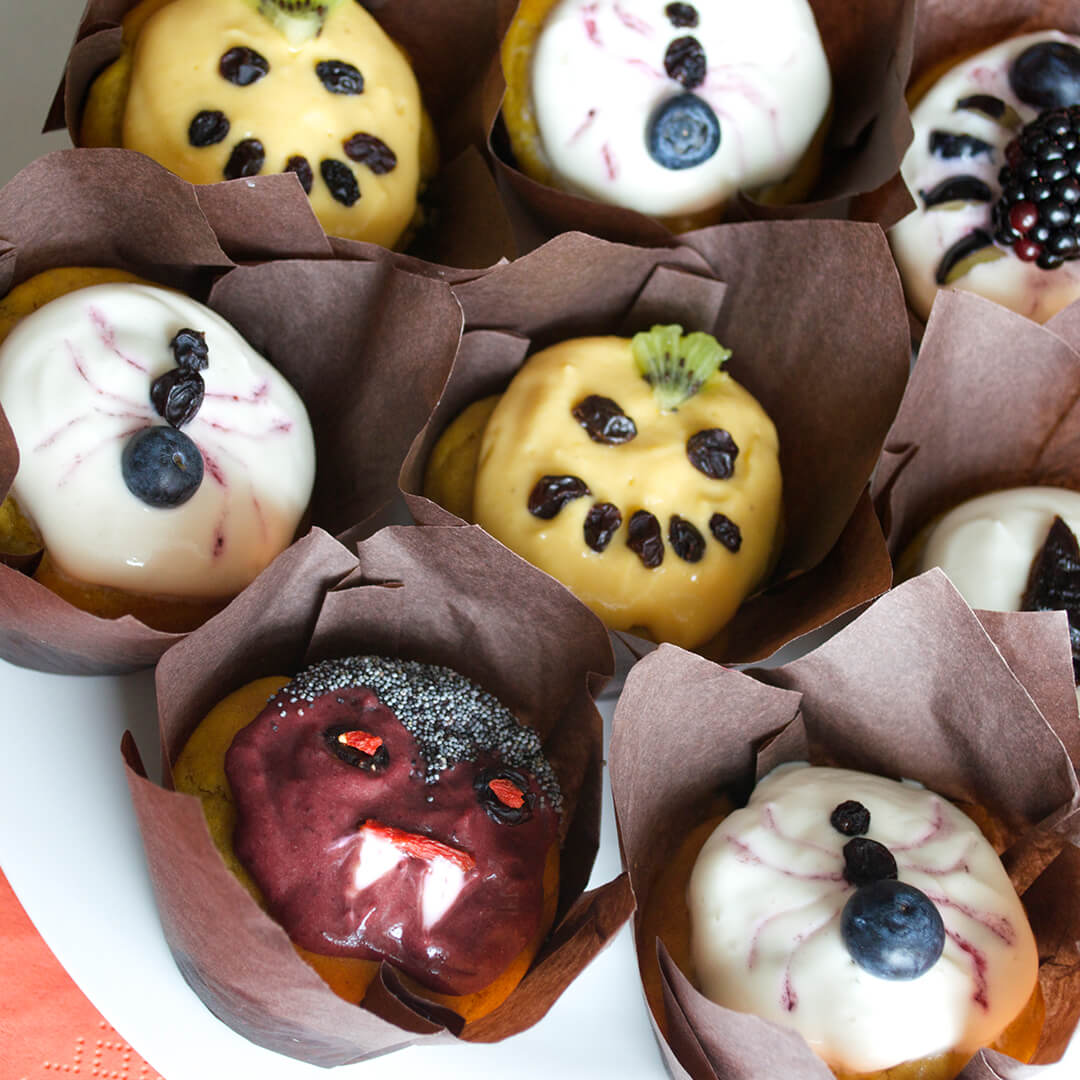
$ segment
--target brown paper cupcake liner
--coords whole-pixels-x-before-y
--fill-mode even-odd
[[[374,247],[367,261],[297,258],[294,240],[283,238],[280,260],[239,268],[224,251],[203,209],[203,189],[194,188],[139,154],[107,149],[59,151],[36,161],[0,190],[0,295],[43,269],[82,265],[117,267],[181,290],[216,309],[294,385],[308,409],[316,439],[317,472],[311,507],[311,521],[331,533],[369,534],[373,518],[396,496],[396,474],[410,443],[438,399],[453,362],[461,327],[461,311],[445,284],[398,270]],[[153,664],[178,635],[156,631],[129,617],[107,621],[78,610],[24,574],[0,564],[0,656],[42,670],[69,673],[122,672]],[[7,495],[17,468],[17,450],[7,421],[0,424],[0,498]],[[263,224],[262,254],[272,256],[271,222]]]
[[[914,44],[911,61],[909,86],[915,86],[927,78],[934,78],[934,71],[964,56],[979,52],[1011,37],[1046,29],[1055,29],[1072,34],[1080,34],[1080,9],[1068,0],[997,0],[991,5],[976,0],[920,0],[915,11]],[[919,316],[909,309],[913,341],[920,341],[927,325]]]
[[[890,0],[854,6],[844,0],[810,0],[833,75],[833,113],[827,138],[822,171],[807,201],[784,206],[767,206],[741,194],[728,212],[731,219],[851,218],[889,226],[906,214],[914,205],[898,173],[900,161],[912,135],[904,94],[911,63],[915,0]],[[657,220],[632,210],[610,206],[539,183],[517,169],[499,113],[504,82],[497,57],[489,81],[488,145],[494,161],[497,180],[518,239],[518,252],[528,251],[560,232],[582,231],[614,241],[645,246],[668,246],[677,242],[675,235]]]
[[[439,140],[441,169],[423,199],[429,222],[410,247],[410,254],[446,268],[484,269],[513,254],[512,232],[483,155],[486,77],[509,18],[506,0],[457,0],[453,5],[432,0],[367,0],[364,6],[409,56]],[[340,255],[339,238],[328,237],[309,208],[308,200],[293,176],[262,176],[200,187],[221,208],[224,218],[213,216],[227,250],[236,260],[269,257],[251,240],[250,227],[258,237],[265,229],[268,214],[282,234],[296,229],[295,235]],[[121,20],[140,0],[87,0],[44,130],[67,129],[74,145],[78,146],[83,105],[91,83],[121,52]]]
[[[609,765],[622,849],[640,913],[667,858],[717,789],[742,802],[757,779],[782,762],[804,760],[917,780],[951,800],[982,807],[994,822],[1007,868],[1025,903],[1039,946],[1041,986],[1047,1002],[1047,1019],[1034,1062],[1044,1064],[1059,1059],[1080,1018],[1080,910],[1074,902],[1080,879],[1080,851],[1074,846],[1078,780],[1062,743],[1033,700],[1030,688],[1062,672],[1047,669],[1042,649],[1054,649],[1055,628],[1032,620],[1023,630],[1025,648],[1014,651],[1016,667],[1010,667],[983,626],[940,571],[932,571],[892,590],[826,643],[800,660],[752,677],[665,645],[632,669],[616,710]],[[778,1075],[826,1080],[833,1075],[800,1037],[756,1017],[733,1012],[703,998],[671,961],[661,942],[638,940],[639,963],[644,966],[660,951],[668,1037],[657,1036],[672,1076],[730,1080],[764,1080]],[[960,1073],[964,1080],[1009,1080],[1038,1075],[1039,1070],[985,1049]]]
[[[445,1040],[494,1041],[522,1031],[543,1016],[566,987],[629,917],[633,903],[625,876],[584,894],[599,839],[603,727],[593,697],[614,666],[608,638],[600,623],[560,587],[476,529],[393,527],[357,545],[356,555],[317,529],[291,547],[231,607],[169,651],[156,672],[166,789],[145,780],[128,745],[130,784],[166,938],[185,977],[212,1011],[242,1035],[271,1049],[324,1067],[356,1061],[415,1042]],[[451,666],[493,692],[523,721],[538,729],[565,796],[559,909],[554,928],[523,982],[494,1013],[469,1024],[405,991],[388,966],[361,1009],[338,998],[297,955],[283,930],[261,910],[226,868],[211,840],[197,799],[171,791],[171,764],[201,718],[227,693],[262,675],[293,672],[318,660],[369,652]]]
[[[978,296],[949,290],[937,296],[910,382],[873,477],[871,493],[895,562],[922,527],[938,515],[975,496],[1003,488],[1032,485],[1060,486],[1080,491],[1080,322],[1068,309],[1044,327]],[[1044,698],[1039,703],[1074,759],[1080,762],[1080,727],[1074,694],[1059,680],[1056,705]],[[1061,664],[1068,660],[1070,650],[1066,621],[1062,613],[979,613],[1002,628],[1048,619],[1058,630],[1052,653]]]
[[[762,592],[745,603],[724,633],[702,651],[727,663],[761,659],[791,640],[884,591],[892,581],[887,556],[864,491],[901,395],[909,367],[908,332],[896,274],[880,229],[864,224],[807,221],[735,224],[688,235],[688,245],[672,250],[633,248],[575,234],[560,236],[525,257],[453,289],[465,312],[465,334],[445,395],[405,460],[399,483],[416,521],[444,525],[458,519],[422,496],[424,468],[434,442],[467,403],[503,389],[529,352],[577,335],[636,332],[658,322],[679,322],[685,329],[710,331],[734,353],[725,368],[757,397],[778,427],[784,483],[785,541],[776,570]]]

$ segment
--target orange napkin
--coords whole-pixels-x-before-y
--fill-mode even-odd
[[[9,1080],[57,1080],[65,1076],[87,1080],[164,1080],[114,1030],[81,992],[40,937],[4,876],[0,871],[0,1014],[0,1075]]]

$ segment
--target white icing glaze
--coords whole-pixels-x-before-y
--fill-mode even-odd
[[[938,289],[934,276],[946,250],[975,228],[992,234],[991,209],[1001,192],[997,174],[1004,162],[1004,149],[1016,133],[977,112],[955,109],[956,101],[975,94],[991,94],[1012,107],[1025,124],[1036,118],[1039,110],[1018,100],[1009,84],[1008,73],[1013,59],[1033,43],[1046,40],[1067,41],[1080,46],[1080,39],[1050,30],[1010,39],[955,65],[929,91],[911,112],[915,136],[902,162],[901,173],[919,206],[890,231],[889,237],[911,308],[925,321]],[[1003,258],[976,265],[951,286],[976,293],[1042,323],[1080,296],[1080,261],[1069,261],[1053,271],[1042,270],[1034,262],[1024,262],[1009,250]],[[963,173],[988,183],[994,197],[990,203],[965,203],[955,208],[925,208],[920,193],[934,188],[942,180]],[[936,130],[970,134],[992,145],[993,155],[944,159],[930,154],[930,133]]]
[[[1080,493],[1054,487],[1025,487],[990,493],[964,502],[945,515],[930,531],[919,562],[919,573],[934,567],[941,567],[970,606],[993,611],[1019,611],[1033,559],[1043,545],[1055,516],[1061,516],[1075,534],[1080,534]]]
[[[1061,488],[1045,487],[1025,487],[991,493],[964,502],[944,516],[928,533],[918,566],[918,573],[938,566],[944,571],[971,607],[996,611],[1019,611],[1033,560],[1043,545],[1055,516],[1061,516],[1074,534],[1080,535],[1080,493]]]
[[[562,187],[602,201],[661,216],[702,211],[723,202],[739,191],[782,180],[792,173],[811,142],[829,106],[831,78],[812,13],[805,0],[719,0],[696,3],[700,24],[692,28],[676,28],[665,15],[666,0],[563,0],[550,13],[537,43],[532,68],[532,97],[544,150]],[[706,82],[691,91],[709,103],[721,124],[721,140],[717,153],[701,165],[681,170],[665,169],[648,156],[645,133],[648,119],[662,102],[684,92],[683,86],[665,73],[664,56],[671,41],[691,34],[706,50]]]
[[[20,449],[20,465],[12,490],[21,510],[36,525],[55,564],[78,580],[144,594],[220,598],[236,594],[291,541],[309,502],[314,475],[314,441],[304,406],[289,384],[219,315],[179,293],[135,284],[111,284],[82,289],[55,300],[19,322],[0,348],[0,399]],[[204,405],[182,431],[198,445],[206,466],[203,482],[189,501],[172,509],[153,508],[128,491],[121,470],[121,451],[133,432],[163,421],[149,400],[152,380],[176,366],[169,341],[184,326],[205,332],[209,354]]]
[[[944,799],[918,786],[846,770],[792,764],[778,767],[758,784],[747,807],[728,816],[707,841],[695,866],[687,893],[692,925],[692,953],[704,994],[726,1007],[758,1015],[801,1033],[820,1056],[833,1067],[866,1073],[954,1048],[968,1054],[993,1041],[1026,1004],[1037,978],[1038,952],[1021,904],[996,854],[972,821]],[[830,826],[831,811],[843,801],[860,801],[871,813],[868,837],[888,847],[897,860],[899,879],[923,891],[938,905],[947,933],[943,954],[929,971],[913,981],[892,981],[873,976],[854,963],[840,936],[840,912],[854,890],[843,878],[843,848],[850,838]]]

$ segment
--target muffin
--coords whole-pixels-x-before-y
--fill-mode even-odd
[[[158,630],[192,630],[240,591],[295,538],[310,504],[315,470],[314,438],[304,405],[290,385],[219,315],[188,297],[114,271],[72,268],[44,272],[16,287],[0,305],[0,400],[20,451],[20,464],[6,501],[0,550],[43,552],[34,576],[77,607],[109,619],[131,614]]]
[[[83,109],[79,142],[85,146],[120,146],[143,152],[191,182],[203,184],[273,172],[292,172],[309,197],[315,214],[329,234],[391,246],[401,243],[416,218],[418,191],[436,169],[435,140],[409,60],[362,5],[334,0],[324,3],[271,0],[260,5],[239,0],[143,0],[123,17],[123,53],[92,83]]]
[[[781,532],[782,490],[776,429],[757,400],[721,368],[730,355],[710,334],[684,334],[679,325],[656,326],[633,337],[575,337],[530,356],[499,400],[475,402],[448,427],[429,458],[424,493],[478,524],[519,554],[563,582],[610,627],[690,647],[703,644],[719,632],[774,565]]]
[[[890,239],[911,308],[925,322],[938,289],[949,286],[977,293],[1041,323],[1080,296],[1080,154],[1080,38],[1049,29],[1014,37],[928,73],[912,90],[914,139],[902,163],[902,174],[917,201],[917,208],[890,231]]]
[[[675,233],[719,221],[735,194],[746,189],[763,202],[793,202],[804,198],[817,176],[831,96],[830,71],[812,11],[804,0],[769,0],[748,10],[731,5],[646,2],[597,4],[576,0],[528,0],[520,5],[503,45],[502,57],[507,89],[502,112],[513,151],[522,170],[540,183],[658,218]]]
[[[1077,780],[1066,750],[1035,704],[1049,676],[1040,648],[1052,639],[1045,622],[1028,625],[1028,653],[981,624],[942,573],[936,570],[900,585],[818,648],[783,666],[745,675],[666,645],[634,666],[617,706],[609,758],[620,839],[639,905],[638,958],[649,1003],[666,1049],[694,1075],[753,1080],[779,1075],[864,1076],[955,1075],[966,1067],[1008,1073],[1011,1064],[985,1048],[1007,1031],[1005,1053],[1044,1064],[1061,1055],[1076,1023],[1071,1003],[1079,977],[1067,944],[1080,917],[1070,899],[1080,860],[1072,846]],[[1068,986],[1058,984],[1058,962],[1069,968]],[[1030,767],[1015,769],[1018,754]]]
[[[316,528],[295,544],[227,610],[178,644],[157,668],[165,788],[150,782],[133,766],[128,778],[166,938],[184,975],[209,1008],[241,1035],[265,1047],[323,1066],[353,1062],[418,1041],[495,1041],[524,1030],[538,1020],[630,915],[629,886],[620,878],[587,893],[599,827],[602,727],[593,696],[613,667],[609,638],[599,621],[563,589],[476,529],[391,527],[347,548]],[[319,962],[331,986],[307,962],[313,943],[324,954],[341,950],[307,938],[303,959],[277,919],[290,902],[280,879],[267,878],[250,836],[236,833],[235,853],[249,864],[273,919],[239,881],[214,841],[233,832],[222,793],[228,790],[242,822],[263,783],[253,759],[281,745],[288,775],[303,761],[332,781],[311,823],[344,824],[342,853],[381,855],[371,872],[404,900],[402,940],[384,964],[327,954]],[[436,951],[412,977],[406,949],[460,933],[469,916],[461,904],[436,913],[453,895],[467,855],[477,861],[505,844],[512,849],[507,866],[531,864],[537,875],[506,869],[505,890],[471,883],[461,896],[516,909],[520,926],[494,917],[491,935],[472,923],[467,934],[484,942],[474,971],[457,970],[467,953]],[[319,692],[304,675],[234,747],[223,769],[233,732],[248,722],[290,678],[270,673],[311,670],[378,687],[378,698],[417,732],[400,727],[368,691],[340,688],[319,706],[307,702]],[[502,1004],[480,1017],[464,1007],[458,989],[474,997],[489,960],[502,970],[528,971]],[[167,788],[184,785],[191,764],[211,781],[212,826],[200,800]],[[526,947],[550,917],[551,892],[558,892],[556,919],[530,964]],[[259,809],[271,863],[287,842]],[[552,773],[561,794],[556,830],[558,882],[555,886],[551,828],[555,801]],[[417,887],[423,886],[432,928],[417,933]],[[497,753],[452,765],[494,735]],[[273,782],[269,801],[313,799]],[[437,705],[448,700],[463,709],[464,732]],[[235,691],[242,691],[218,716],[216,734],[203,720]],[[429,882],[424,859],[439,869]],[[302,885],[294,900],[320,888]],[[551,772],[535,757],[540,745]],[[377,790],[378,807],[362,802]],[[340,659],[395,656],[406,660]],[[376,934],[388,927],[375,915]]]
[[[470,1021],[488,1014],[508,996],[528,969],[551,926],[558,897],[559,785],[535,734],[481,687],[446,667],[364,656],[322,661],[291,678],[263,678],[232,693],[212,710],[189,739],[174,768],[175,789],[201,797],[214,841],[229,867],[287,932],[301,954],[340,996],[359,1005],[385,959],[416,989]]]
[[[1035,1051],[1045,1010],[1037,982],[1038,954],[1024,909],[996,853],[975,823],[949,802],[923,787],[851,770],[791,763],[779,766],[758,782],[746,806],[723,817],[700,846],[688,875],[662,885],[657,897],[671,900],[680,885],[689,922],[679,925],[679,905],[644,916],[662,925],[676,953],[688,936],[686,973],[711,1001],[798,1031],[838,1076],[913,1076],[951,1080],[982,1045],[1027,1062]]]

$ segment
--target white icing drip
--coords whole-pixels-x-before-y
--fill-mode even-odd
[[[466,872],[449,859],[436,856],[428,862],[428,869],[424,876],[421,899],[421,916],[424,930],[428,930],[437,923],[456,902],[464,886]]]
[[[1039,110],[1018,100],[1013,93],[1007,76],[1013,59],[1033,43],[1044,41],[1066,41],[1080,46],[1080,39],[1050,30],[1010,39],[956,65],[936,83],[911,112],[915,136],[902,162],[901,173],[919,206],[890,231],[889,238],[911,308],[925,321],[938,289],[935,276],[943,255],[952,245],[976,228],[992,235],[991,210],[1001,191],[997,178],[1004,161],[1004,150],[1016,132],[972,110],[956,110],[956,101],[977,93],[994,95],[1013,108],[1025,124],[1036,118]],[[1022,261],[1010,251],[1002,258],[976,265],[950,286],[976,293],[1042,323],[1080,296],[1080,261],[1069,261],[1053,271],[1041,270],[1035,263]],[[990,203],[967,204],[954,209],[926,208],[919,192],[930,190],[947,177],[964,174],[974,176],[989,185],[993,196]],[[992,155],[946,159],[931,154],[929,142],[933,130],[974,135],[994,147]]]
[[[545,152],[562,186],[603,201],[659,216],[696,212],[715,206],[738,192],[784,179],[796,168],[826,113],[831,91],[831,78],[812,13],[805,0],[758,0],[751,4],[727,0],[697,5],[701,21],[695,28],[677,28],[665,17],[663,3],[628,0],[563,0],[549,14],[532,59],[532,97]],[[667,76],[663,59],[672,40],[693,35],[704,47],[707,66],[705,82],[691,91],[709,103],[721,124],[721,142],[716,154],[698,166],[681,170],[664,169],[647,154],[645,134],[648,119],[662,102],[684,92],[682,85]]]
[[[353,888],[359,893],[373,884],[392,870],[407,857],[392,841],[376,832],[362,829],[358,832],[360,843],[357,849],[355,867],[353,873]]]
[[[146,594],[215,598],[235,595],[291,541],[309,501],[314,475],[314,441],[303,404],[287,382],[217,314],[179,293],[135,284],[110,284],[76,291],[49,303],[17,324],[0,349],[0,398],[20,449],[20,466],[12,490],[21,509],[40,531],[47,550],[60,568],[78,580]],[[202,408],[181,430],[197,444],[204,459],[204,480],[192,498],[177,508],[149,507],[127,490],[119,458],[130,435],[143,428],[164,423],[149,400],[152,380],[176,366],[169,343],[183,326],[206,332],[210,366],[202,373],[207,392]]]
[[[747,807],[726,817],[700,852],[688,889],[693,958],[702,992],[725,1007],[756,1014],[799,1032],[831,1066],[856,1072],[883,1070],[909,1060],[956,1049],[968,1054],[992,1041],[1022,1008],[1033,990],[1038,962],[1036,947],[1020,903],[995,853],[973,822],[947,802],[917,786],[850,771],[793,764],[779,767],[759,783]],[[849,838],[829,824],[833,808],[853,798],[871,811],[868,837],[905,856],[897,861],[899,878],[937,899],[948,937],[943,954],[926,975],[912,981],[891,981],[873,976],[854,963],[841,938],[839,913],[854,890],[845,880],[833,883]]]

